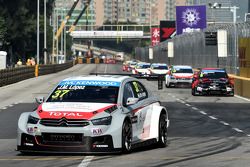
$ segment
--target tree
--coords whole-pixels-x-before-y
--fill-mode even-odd
[[[5,40],[9,41],[10,45],[12,46],[14,55],[13,57],[15,62],[19,58],[23,59],[24,61],[28,58],[36,54],[36,32],[37,4],[37,0],[10,0],[12,1],[6,0],[0,0],[0,16],[5,19],[0,18],[0,32],[4,32],[1,25],[5,24],[7,31],[5,35]],[[48,13],[47,18],[52,11],[52,7],[55,0],[47,0],[47,11]],[[42,18],[43,13],[40,13],[40,22],[43,22]],[[43,30],[43,24],[40,24],[40,29]],[[40,8],[42,9],[43,7],[41,4]],[[42,42],[39,43],[43,46]],[[6,22],[2,21],[1,20],[6,20],[4,21]],[[44,10],[39,10],[42,11]],[[41,52],[42,54],[42,49]]]

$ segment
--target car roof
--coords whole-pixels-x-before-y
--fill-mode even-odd
[[[174,68],[178,68],[187,69],[192,69],[192,67],[187,65],[173,65]]]
[[[210,72],[208,71],[213,72],[226,72],[226,70],[222,68],[202,68],[201,71],[206,72]]]
[[[153,65],[162,66],[167,66],[167,64],[163,63],[153,63],[150,65],[155,66]]]
[[[144,62],[141,62],[137,63],[137,65],[150,65],[150,63]]]
[[[221,68],[202,68],[202,70],[218,70],[225,71],[225,69]]]
[[[107,81],[118,82],[122,82],[126,79],[128,78],[132,78],[133,77],[118,75],[86,75],[84,76],[77,76],[64,79],[63,81],[86,81],[84,80],[91,81]]]

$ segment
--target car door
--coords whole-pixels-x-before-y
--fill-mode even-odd
[[[137,103],[137,106],[135,110],[133,110],[134,116],[136,116],[137,120],[137,121],[134,125],[137,133],[135,134],[135,138],[139,140],[139,141],[146,137],[149,133],[149,125],[145,125],[145,121],[147,114],[147,113],[150,109],[150,105],[151,105],[150,101],[148,98],[148,93],[146,89],[143,85],[143,84],[138,81],[132,81],[131,83],[135,97],[139,99]]]

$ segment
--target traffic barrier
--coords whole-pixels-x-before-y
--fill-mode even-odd
[[[100,63],[100,59],[99,58],[95,58],[95,64],[99,64]]]
[[[55,64],[31,66],[25,66],[13,68],[9,68],[0,70],[0,86],[3,86],[21,81],[27,79],[39,76],[48,74],[53,73],[67,69],[73,66],[74,64],[73,60],[63,64]]]
[[[87,65],[88,64],[92,63],[90,62],[90,58],[87,58],[86,61]]]

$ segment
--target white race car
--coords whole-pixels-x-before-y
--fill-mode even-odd
[[[170,70],[166,76],[165,80],[166,82],[165,84],[167,88],[172,86],[174,87],[179,85],[180,86],[187,86],[191,87],[193,76],[193,70],[191,66],[177,65],[172,65],[174,66],[170,66]]]
[[[150,74],[154,75],[163,74],[167,74],[169,70],[167,64],[161,63],[152,63],[149,69]]]
[[[146,75],[148,75],[150,72],[149,73],[150,63],[142,62],[139,63],[137,63],[137,64],[133,70],[132,71],[133,74]]]
[[[167,146],[167,137],[169,124],[168,113],[165,107],[161,106],[159,100],[136,78],[126,76],[106,75],[99,76],[87,75],[89,76],[73,77],[61,81],[47,98],[37,98],[37,102],[40,104],[37,109],[32,112],[28,112],[22,113],[18,121],[17,150],[24,153],[29,152],[81,153],[98,152],[130,152],[132,148],[143,143],[157,143],[161,147]]]

